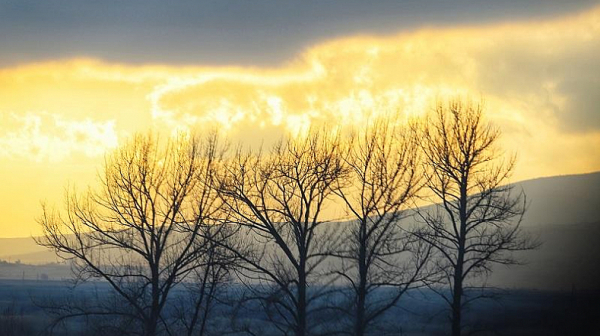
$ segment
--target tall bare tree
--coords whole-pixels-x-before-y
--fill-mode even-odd
[[[341,198],[352,219],[344,229],[341,248],[333,254],[342,259],[343,268],[338,272],[349,283],[351,290],[351,304],[343,310],[348,315],[353,324],[353,335],[363,336],[375,320],[395,305],[408,288],[422,280],[427,274],[426,264],[431,247],[407,232],[407,223],[400,221],[406,217],[408,208],[415,205],[414,201],[422,186],[422,176],[419,171],[419,150],[416,135],[411,129],[390,125],[389,120],[379,120],[351,141],[345,161],[350,173],[347,181],[341,181],[336,192]],[[385,293],[376,293],[378,289],[390,291]]]
[[[310,333],[309,321],[318,318],[313,308],[319,290],[315,287],[309,293],[309,285],[318,280],[318,267],[322,264],[336,239],[323,216],[323,211],[333,191],[333,187],[344,175],[344,167],[340,152],[339,138],[330,136],[323,132],[315,131],[304,137],[284,141],[275,146],[269,154],[238,152],[227,166],[221,180],[219,191],[232,217],[231,221],[244,229],[246,240],[244,251],[236,250],[237,256],[245,262],[241,273],[241,279],[247,283],[253,298],[259,301],[273,325],[283,333],[304,336]]]
[[[202,234],[220,210],[220,201],[210,186],[216,162],[220,155],[215,136],[202,140],[191,137],[181,137],[162,143],[153,135],[138,135],[106,158],[103,172],[99,176],[100,188],[91,188],[84,194],[67,193],[66,212],[52,211],[45,207],[39,222],[44,230],[44,237],[38,240],[38,244],[54,249],[62,258],[73,261],[76,280],[100,279],[108,283],[123,305],[98,306],[94,309],[71,310],[71,317],[94,314],[126,317],[135,323],[133,329],[144,335],[152,336],[167,327],[162,312],[173,288],[191,274],[198,266],[198,259],[206,250],[209,239]]]
[[[439,266],[451,293],[439,292],[451,308],[452,336],[461,335],[462,308],[476,297],[465,298],[465,289],[469,288],[468,280],[478,275],[484,275],[491,271],[491,264],[509,265],[518,263],[512,252],[535,248],[538,244],[520,230],[520,224],[525,211],[526,199],[523,193],[514,194],[512,185],[506,184],[514,168],[515,158],[503,159],[503,152],[498,148],[499,129],[484,120],[482,105],[455,100],[445,104],[438,104],[435,111],[426,121],[422,134],[421,145],[427,166],[425,179],[437,205],[433,210],[420,212],[426,227],[417,233],[419,237],[433,246],[440,254]]]

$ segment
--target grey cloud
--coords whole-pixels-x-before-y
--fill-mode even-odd
[[[478,81],[483,91],[496,95],[504,99],[527,99],[532,96],[545,99],[539,111],[533,111],[539,119],[551,118],[555,120],[559,129],[568,132],[597,132],[600,128],[600,79],[597,74],[600,64],[600,39],[575,39],[571,41],[561,41],[565,44],[555,46],[538,43],[517,37],[503,37],[503,41],[496,41],[492,52],[485,50],[475,57],[479,60]],[[553,101],[558,96],[564,100],[559,104]],[[553,83],[553,87],[547,87],[548,83]]]
[[[558,112],[560,118],[563,123],[562,128],[568,131],[598,131],[600,128],[600,79],[597,74],[600,68],[600,42],[591,42],[570,50],[569,54],[563,58],[561,64],[557,66],[557,70],[561,72],[560,80],[557,85],[557,91],[568,99],[565,108]]]
[[[289,60],[309,45],[321,40],[351,34],[363,33],[384,34],[426,26],[440,26],[466,23],[470,24],[547,17],[580,10],[599,2],[591,0],[573,1],[551,0],[516,0],[494,1],[468,0],[377,1],[345,0],[305,1],[242,0],[162,1],[158,0],[100,1],[61,0],[49,1],[25,0],[0,0],[0,66],[39,60],[85,56],[101,58],[105,60],[132,63],[223,64],[264,65]]]
[[[569,98],[568,106],[565,110],[560,111],[561,119],[564,123],[563,128],[570,131],[597,131],[600,127],[600,80],[596,79],[567,81],[562,82],[560,87],[562,92]],[[598,71],[596,70],[590,69],[590,71]],[[599,66],[594,69],[600,69]]]

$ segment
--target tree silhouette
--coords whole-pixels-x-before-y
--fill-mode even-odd
[[[420,213],[425,225],[416,235],[433,246],[441,255],[438,264],[451,293],[439,292],[451,308],[452,336],[461,335],[461,324],[463,307],[478,296],[464,299],[469,278],[488,273],[492,264],[510,265],[518,263],[511,252],[535,248],[538,244],[520,230],[520,226],[525,210],[525,196],[522,192],[514,195],[512,185],[505,185],[514,167],[515,156],[505,161],[497,145],[500,134],[499,129],[484,121],[482,106],[455,100],[445,104],[438,104],[434,113],[427,119],[423,127],[421,145],[427,168],[425,179],[427,187],[433,193],[433,202],[440,202],[432,209]]]
[[[341,247],[333,254],[342,260],[343,268],[338,271],[349,287],[351,304],[341,310],[350,317],[353,324],[353,335],[364,335],[377,318],[396,305],[402,295],[411,287],[427,276],[427,262],[431,247],[408,232],[406,222],[401,222],[407,215],[409,206],[414,206],[414,201],[423,184],[422,176],[418,170],[419,155],[418,140],[415,133],[408,128],[391,125],[388,120],[380,120],[351,140],[345,162],[349,170],[348,180],[340,183],[336,191],[352,218],[345,227]],[[390,293],[377,295],[377,289],[394,288]]]
[[[145,335],[152,336],[168,326],[162,313],[172,289],[202,265],[198,262],[210,246],[206,227],[212,224],[220,211],[221,204],[211,185],[216,161],[220,156],[215,135],[204,140],[191,137],[178,137],[163,144],[153,135],[138,135],[106,158],[103,173],[99,176],[100,187],[81,194],[67,193],[66,211],[62,213],[45,208],[39,221],[44,231],[44,236],[37,240],[38,244],[54,249],[63,259],[71,260],[77,281],[100,278],[109,284],[118,300],[117,304],[91,306],[87,309],[67,309],[61,318],[95,315],[122,317],[130,321],[129,327]]]
[[[309,292],[309,286],[319,280],[318,268],[328,256],[337,238],[322,213],[337,181],[345,176],[344,167],[340,153],[340,144],[337,137],[328,136],[325,132],[311,131],[307,136],[288,140],[278,144],[267,154],[238,151],[233,159],[226,166],[220,180],[219,192],[231,216],[231,221],[241,227],[240,235],[244,236],[243,250],[233,249],[237,256],[243,261],[240,279],[246,283],[251,298],[259,301],[273,326],[285,334],[292,333],[299,336],[307,335],[311,326],[308,322],[318,319],[315,307],[317,299],[327,287],[321,282]]]

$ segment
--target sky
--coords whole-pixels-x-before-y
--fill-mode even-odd
[[[314,123],[358,127],[378,114],[396,113],[407,119],[428,112],[437,101],[456,96],[482,100],[489,120],[502,128],[502,148],[519,156],[513,181],[539,177],[600,171],[600,3],[596,1],[515,0],[493,1],[428,0],[414,1],[271,1],[265,0],[163,1],[151,0],[86,2],[77,0],[19,1],[0,0],[0,187],[0,237],[30,236],[41,233],[35,219],[41,212],[40,202],[61,205],[66,186],[84,187],[94,183],[106,153],[135,133],[153,130],[170,133],[193,130],[198,133],[215,127],[232,140],[250,144],[301,132]]]

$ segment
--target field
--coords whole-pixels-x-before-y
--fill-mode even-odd
[[[479,335],[591,335],[600,316],[600,292],[578,291],[574,290],[570,292],[527,290],[517,290],[489,291],[488,294],[497,294],[498,298],[481,300],[469,306],[466,314],[465,325]],[[101,297],[110,292],[106,283],[85,284],[72,293],[70,282],[60,281],[23,280],[0,280],[0,334],[8,336],[45,334],[60,335],[89,335],[84,319],[74,319],[60,325],[52,331],[46,330],[52,318],[39,306],[66,298],[88,298]],[[377,329],[377,335],[443,335],[447,333],[448,324],[447,315],[443,301],[431,292],[414,290],[403,297],[399,305],[390,310],[379,322]],[[260,326],[260,331],[265,334],[273,332],[262,320],[266,319],[251,306],[248,306],[237,315],[237,319],[249,325]],[[239,321],[233,324],[228,319],[229,307],[220,306],[221,313],[214,315],[209,324],[213,327],[213,335],[224,331],[223,326],[240,325]],[[330,313],[330,322],[336,319],[335,313]]]

